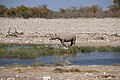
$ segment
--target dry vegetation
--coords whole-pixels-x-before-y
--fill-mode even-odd
[[[110,5],[109,10],[102,10],[101,6],[95,5],[88,7],[80,7],[78,8],[74,6],[72,6],[66,9],[60,8],[59,11],[53,11],[49,9],[48,9],[47,5],[44,5],[36,7],[28,7],[24,5],[19,6],[14,8],[8,8],[4,5],[0,5],[0,18],[1,16],[0,20],[0,43],[12,43],[43,44],[59,44],[59,41],[51,41],[49,40],[50,36],[52,33],[63,32],[71,32],[76,34],[77,36],[76,46],[120,46],[120,14],[119,16],[120,10],[120,0],[114,0],[114,5]],[[0,80],[46,80],[43,78],[48,78],[51,80],[119,80],[120,78],[120,66],[69,66],[59,67],[61,66],[53,67],[48,67],[41,63],[33,63],[31,67],[29,66],[27,67],[23,65],[24,66],[20,66],[12,67],[14,66],[4,67],[0,67]],[[104,51],[109,50],[109,47],[101,47],[100,51],[106,50]],[[118,47],[113,49],[119,52],[120,48]],[[1,47],[0,51],[1,53],[3,52],[4,54],[4,51]],[[66,18],[68,19],[53,19],[55,18]],[[57,47],[59,46],[53,45],[53,47]],[[86,51],[88,49],[82,49],[83,51],[85,50]],[[4,46],[0,44],[0,48],[1,46],[3,47]],[[42,18],[47,18],[45,19],[40,19]],[[73,18],[77,18],[78,19],[73,19]],[[45,67],[40,67],[40,66],[44,66]],[[36,51],[38,50],[33,50]]]
[[[63,67],[0,67],[0,79],[19,80],[119,80],[120,78],[120,66],[65,66]],[[44,78],[48,78],[49,79],[44,79]]]
[[[0,17],[5,17],[14,18],[16,17],[28,19],[29,18],[45,18],[49,19],[58,18],[78,18],[82,17],[87,18],[98,18],[113,17],[120,17],[119,12],[120,14],[120,0],[113,0],[113,5],[110,5],[108,8],[110,9],[106,10],[102,10],[102,8],[98,5],[94,5],[89,7],[85,7],[81,6],[79,8],[74,6],[72,6],[66,9],[62,8],[59,8],[59,11],[54,11],[49,9],[46,4],[44,5],[43,5],[36,7],[28,7],[24,5],[20,5],[20,6],[14,8],[12,7],[13,8],[8,8],[4,5],[0,5]]]

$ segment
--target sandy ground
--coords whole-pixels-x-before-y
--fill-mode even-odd
[[[81,46],[120,46],[120,19],[118,18],[105,18],[101,19],[91,18],[68,19],[41,19],[37,18],[33,19],[21,19],[15,18],[17,19],[0,18],[0,42],[3,43],[26,43],[45,44],[59,44],[61,43],[57,40],[53,41],[48,40],[50,39],[50,35],[55,33],[62,32],[68,32],[75,33],[77,37],[76,45]],[[0,80],[50,80],[48,79],[53,80],[120,80],[120,66],[66,66],[64,67],[19,67],[12,68],[8,67],[0,67]],[[19,33],[23,32],[24,33],[23,35],[19,35],[18,38],[12,36],[6,37],[8,38],[5,37],[7,34],[9,28],[11,28],[11,32],[14,32],[14,28],[16,28]],[[64,72],[60,73],[60,72],[55,73],[54,70],[57,68],[68,70],[71,69],[78,69],[81,71],[79,72]]]
[[[0,42],[18,43],[28,43],[45,44],[56,44],[56,43],[60,44],[60,42],[58,40],[52,41],[49,40],[51,34],[62,32],[68,32],[75,33],[77,37],[76,45],[83,46],[120,46],[120,18],[104,18],[100,19],[92,18],[87,18],[69,19],[43,19],[37,18],[23,19],[15,18],[17,19],[0,18]],[[11,36],[7,38],[5,37],[7,34],[9,28],[11,28],[11,32],[14,32],[14,28],[16,28],[19,33],[22,32],[25,34],[23,35],[19,35],[19,37],[18,38],[14,37]]]
[[[66,66],[62,67],[16,67],[12,68],[8,67],[9,68],[4,67],[0,67],[0,80],[120,80],[120,66]],[[79,72],[75,71],[71,72],[64,72],[66,71],[60,72],[55,69],[69,70],[72,69],[76,70],[75,69],[79,70]],[[45,79],[46,78],[48,79]]]

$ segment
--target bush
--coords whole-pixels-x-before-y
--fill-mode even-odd
[[[111,48],[107,46],[100,46],[102,47],[98,47],[97,50],[99,52],[110,52],[111,50]]]
[[[106,10],[102,10],[102,9],[99,5],[95,5],[88,7],[84,6],[86,7],[80,6],[80,8],[78,8],[74,6],[72,6],[66,9],[60,8],[59,7],[59,11],[53,11],[49,9],[48,8],[46,4],[44,5],[43,5],[36,7],[28,7],[24,5],[21,5],[17,7],[13,8],[8,8],[4,5],[0,5],[0,17],[6,17],[13,18],[17,17],[26,19],[31,18],[44,18],[48,19],[57,18],[68,18],[66,19],[73,18],[97,18],[112,17],[120,17],[119,12],[120,14],[120,6],[118,6],[115,2],[114,5],[109,6],[109,10],[105,11]]]

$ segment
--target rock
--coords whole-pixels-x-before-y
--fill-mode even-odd
[[[16,77],[20,77],[20,75],[15,75]]]
[[[107,75],[107,73],[105,72],[102,74]]]
[[[41,77],[35,77],[34,80],[41,80],[43,78]]]
[[[10,77],[6,79],[5,80],[15,80],[15,78]],[[4,79],[3,80],[4,80]]]
[[[43,77],[43,80],[51,80],[51,77],[47,76],[48,77]]]

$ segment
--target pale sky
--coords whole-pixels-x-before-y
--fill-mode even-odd
[[[47,4],[49,9],[54,10],[59,10],[59,8],[66,8],[64,9],[71,7],[69,6],[74,6],[78,7],[82,6],[86,6],[99,5],[101,7],[102,7],[103,10],[106,10],[108,7],[109,6],[113,4],[112,1],[113,0],[0,0],[0,5],[5,5],[10,8],[10,7],[14,7],[22,5],[22,4],[29,7],[36,7],[40,5]]]

